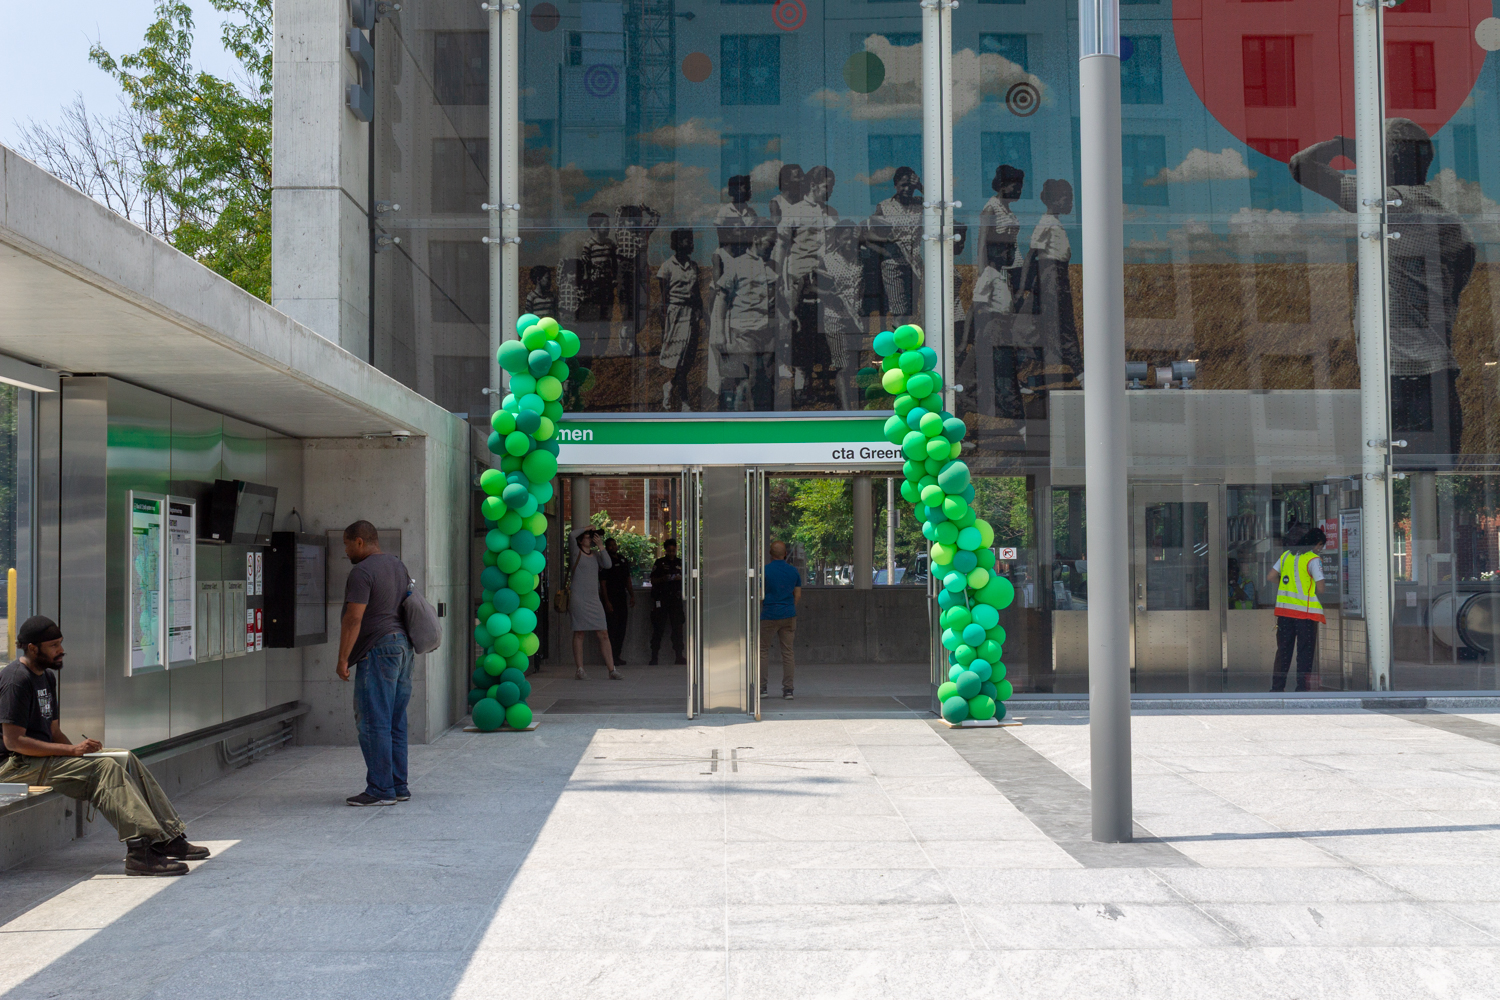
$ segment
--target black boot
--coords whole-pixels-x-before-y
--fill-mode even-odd
[[[192,844],[187,841],[184,834],[180,834],[169,841],[153,845],[153,850],[157,853],[169,858],[180,860],[201,860],[210,857],[211,852],[208,848]]]
[[[185,863],[165,856],[155,851],[149,839],[145,837],[137,837],[126,840],[125,874],[133,876],[169,876],[185,874],[190,870]]]

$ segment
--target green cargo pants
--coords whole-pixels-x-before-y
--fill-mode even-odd
[[[121,842],[137,837],[147,837],[153,844],[171,840],[184,831],[184,825],[157,781],[133,753],[122,750],[105,750],[101,754],[82,757],[30,757],[13,755],[0,765],[0,782],[24,782],[28,784],[49,786],[67,797],[90,802],[117,829]]]

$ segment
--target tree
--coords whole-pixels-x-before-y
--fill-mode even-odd
[[[216,10],[236,16],[224,24],[222,42],[244,70],[241,81],[228,81],[192,68],[193,14],[185,0],[157,0],[155,21],[148,27],[141,50],[116,58],[96,43],[89,57],[118,82],[130,107],[144,123],[138,185],[143,192],[169,207],[168,242],[262,299],[269,299],[271,234],[271,103],[273,32],[271,0],[211,0]]]
[[[18,150],[55,176],[158,237],[168,239],[179,216],[163,193],[146,191],[141,184],[150,155],[144,146],[145,136],[154,126],[154,121],[122,101],[118,114],[106,118],[89,111],[81,95],[76,95],[72,103],[63,107],[61,121],[55,124],[31,121],[20,127]]]

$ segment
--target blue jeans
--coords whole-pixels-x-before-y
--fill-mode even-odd
[[[367,794],[383,799],[409,794],[408,785],[407,709],[411,694],[414,651],[405,633],[394,633],[381,638],[356,665],[354,684],[355,712],[360,744],[367,768]]]

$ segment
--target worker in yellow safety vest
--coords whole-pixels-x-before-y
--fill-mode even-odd
[[[1270,691],[1284,691],[1295,646],[1297,664],[1296,691],[1309,691],[1316,653],[1318,624],[1325,621],[1320,599],[1323,593],[1324,577],[1320,553],[1327,543],[1326,535],[1320,528],[1312,528],[1301,534],[1294,546],[1280,555],[1268,579],[1278,586],[1275,613],[1277,624],[1277,649]]]

